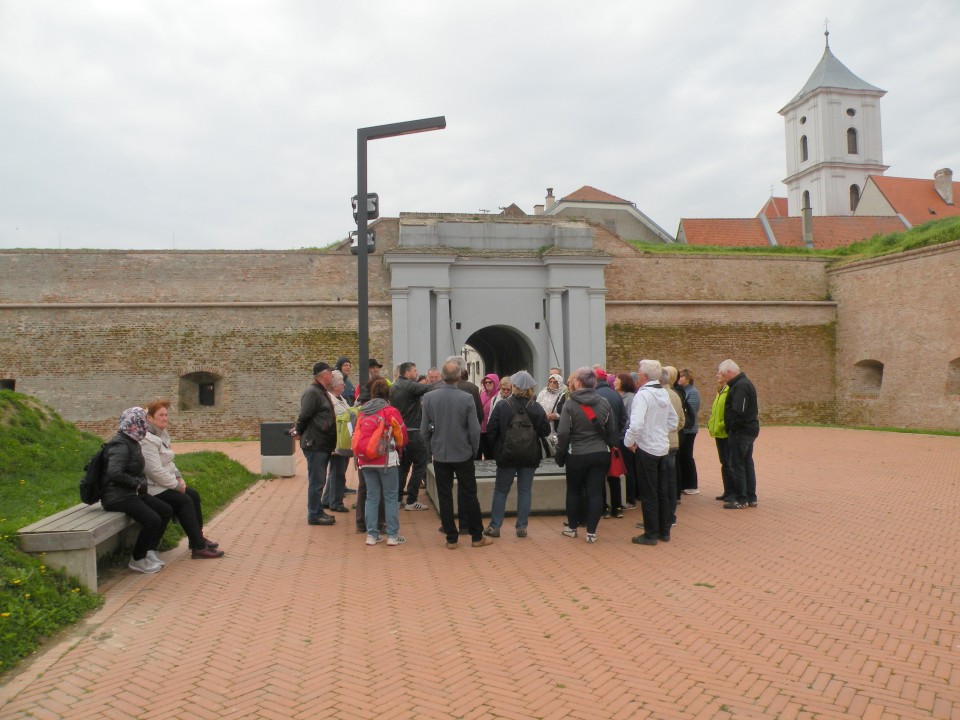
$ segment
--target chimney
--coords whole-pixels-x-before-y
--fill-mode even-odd
[[[813,219],[812,210],[810,207],[806,207],[801,210],[802,234],[802,239],[805,246],[809,249],[813,249]]]
[[[547,188],[547,194],[545,200],[545,209],[549,209],[551,207],[555,204],[555,198],[553,192],[553,188]]]
[[[947,205],[953,205],[953,174],[951,169],[947,168],[938,169],[934,174],[934,183],[936,191],[943,199]]]
[[[544,205],[542,204],[538,204],[534,206],[534,211],[535,215],[542,215],[544,211]]]

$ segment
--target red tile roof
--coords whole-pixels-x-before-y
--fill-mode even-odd
[[[631,202],[605,192],[591,186],[584,186],[563,198],[559,201],[583,202],[615,203],[632,205]]]
[[[960,202],[960,183],[953,182],[954,205],[947,205],[937,192],[932,179],[901,178],[884,176],[871,176],[871,179],[896,213],[902,214],[912,225],[918,225],[934,220],[960,215],[960,207],[955,203]]]
[[[709,245],[725,247],[752,247],[769,246],[769,242],[759,220],[755,218],[716,218],[714,219],[681,219],[680,224],[688,245]]]
[[[717,219],[681,219],[681,226],[687,245],[707,245],[725,247],[770,247],[770,243],[759,218],[721,218]],[[816,249],[829,249],[848,245],[878,235],[884,235],[907,229],[898,218],[869,216],[859,217],[831,216],[813,217],[813,244]],[[778,245],[788,247],[803,247],[801,218],[797,217],[769,218],[769,224]]]
[[[783,218],[788,217],[788,199],[784,197],[771,197],[763,206],[757,216],[764,215],[769,219],[778,218]]]
[[[885,235],[906,230],[899,218],[888,216],[813,216],[813,246],[817,249],[829,249],[846,246],[858,241],[871,238],[875,235]],[[770,226],[779,245],[787,247],[803,247],[801,217],[779,218],[769,220]]]

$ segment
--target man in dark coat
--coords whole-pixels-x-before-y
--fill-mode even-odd
[[[729,387],[724,408],[724,421],[728,436],[728,465],[735,495],[722,505],[726,509],[739,509],[747,507],[757,507],[756,477],[753,459],[753,446],[759,432],[757,392],[753,384],[734,361],[729,359],[722,362],[719,367],[719,374]]]
[[[326,362],[317,362],[313,368],[314,380],[302,394],[300,413],[297,419],[293,434],[300,437],[300,446],[307,462],[308,472],[308,525],[332,525],[336,522],[334,517],[324,512],[322,505],[322,492],[326,477],[330,456],[336,447],[335,409],[327,391],[332,379],[332,369]]]

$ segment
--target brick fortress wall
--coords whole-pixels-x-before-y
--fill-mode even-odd
[[[838,398],[841,410],[839,420],[846,424],[960,430],[960,262],[960,240],[950,243],[837,267],[827,271],[831,291],[839,306],[837,333],[837,356]],[[866,361],[882,363],[882,376],[874,374],[875,386],[857,365]]]
[[[0,377],[16,377],[18,391],[37,396],[79,425],[103,435],[111,433],[119,410],[161,394],[173,398],[176,438],[255,437],[260,422],[293,420],[313,362],[345,354],[356,360],[356,260],[344,251],[240,252],[0,251]],[[952,313],[958,247],[826,272],[824,262],[810,258],[641,254],[599,228],[596,245],[616,258],[607,269],[607,364],[609,369],[633,369],[639,357],[650,356],[695,371],[703,399],[702,421],[708,416],[716,364],[727,356],[735,358],[757,385],[765,422],[851,422],[935,428],[959,426],[956,396],[938,398],[929,411],[903,413],[939,388],[893,380],[910,375],[902,365],[935,355],[930,366],[940,373],[957,354],[957,319]],[[378,252],[395,241],[397,223],[378,224],[378,250],[370,260],[370,349],[388,369],[392,367],[388,273]],[[881,397],[858,398],[848,387],[845,368],[876,351],[866,349],[881,340],[886,371]],[[201,370],[223,376],[216,407],[177,411],[180,375]]]

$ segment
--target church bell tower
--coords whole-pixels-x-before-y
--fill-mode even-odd
[[[808,207],[814,216],[840,216],[853,214],[869,175],[882,175],[889,166],[883,165],[880,107],[880,100],[886,92],[857,77],[833,55],[829,45],[829,31],[827,31],[824,51],[819,63],[801,90],[779,112],[785,119],[787,177],[783,179],[788,191],[788,214],[797,217]]]

